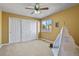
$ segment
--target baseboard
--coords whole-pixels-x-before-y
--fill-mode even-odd
[[[4,45],[0,44],[0,48]]]
[[[33,41],[38,39],[34,39],[34,40],[25,41],[19,42],[11,43],[7,43],[1,44],[1,46],[10,45],[20,43],[28,42]]]
[[[6,45],[10,45],[7,43],[3,44],[2,45],[2,46]]]
[[[76,43],[75,45],[77,49],[78,48],[79,50],[79,47]]]
[[[53,41],[41,38],[39,39],[45,41],[49,43],[53,43]]]

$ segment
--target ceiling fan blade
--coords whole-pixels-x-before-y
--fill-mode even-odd
[[[33,10],[35,8],[26,8],[24,9],[29,9]]]
[[[40,10],[48,10],[50,8],[46,7],[44,8],[40,8]]]

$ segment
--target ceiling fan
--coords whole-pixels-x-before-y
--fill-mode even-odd
[[[35,14],[33,13],[38,14],[42,11],[40,10],[48,10],[50,8],[47,7],[41,8],[39,3],[36,3],[34,7],[33,8],[27,7],[25,9],[33,10],[34,11],[30,14]]]

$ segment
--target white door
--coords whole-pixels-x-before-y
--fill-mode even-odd
[[[22,20],[22,41],[27,41],[36,39],[36,24],[34,23],[37,23],[31,20]]]
[[[36,21],[34,21],[27,19],[29,20],[23,19],[22,19],[10,17],[9,20],[9,43],[13,43],[25,41],[29,41],[32,40],[37,39],[37,34],[38,36],[37,31],[37,26]]]
[[[31,21],[31,38],[33,39],[37,39],[37,32],[36,21]]]
[[[21,38],[20,33],[20,29],[21,31],[20,26],[20,20],[18,18],[14,18],[10,17],[9,20],[9,43],[21,42],[20,41],[21,39],[20,36]]]

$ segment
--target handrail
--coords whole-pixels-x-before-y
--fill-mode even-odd
[[[58,50],[57,51],[57,55],[56,56],[60,55],[59,54],[59,53],[61,46],[62,39],[63,31],[63,27],[62,27],[60,32],[57,37],[53,45],[53,48],[57,48]]]
[[[67,27],[62,27],[62,28],[55,41],[53,45],[52,51],[53,51],[54,56],[65,55],[74,55],[74,52],[76,55],[75,51],[76,51],[75,47],[75,43],[74,40],[70,34]]]

